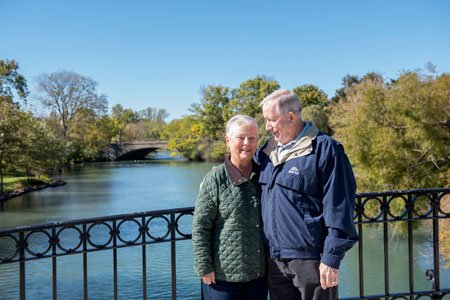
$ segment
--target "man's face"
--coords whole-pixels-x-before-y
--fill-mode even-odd
[[[233,162],[240,163],[250,163],[255,153],[257,148],[258,134],[258,127],[249,125],[237,126],[236,124],[236,128],[232,130],[231,136],[226,136],[226,141],[228,146],[230,150],[231,157]]]
[[[278,111],[276,105],[269,103],[263,106],[263,115],[266,121],[265,126],[266,131],[271,134],[278,143],[285,144],[291,141],[295,138],[295,128],[296,127],[292,126],[291,119],[289,113],[281,115]]]

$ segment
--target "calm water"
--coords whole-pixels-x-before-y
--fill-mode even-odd
[[[193,206],[200,182],[204,175],[214,165],[210,163],[192,163],[178,160],[156,161],[95,163],[78,166],[66,171],[62,177],[69,183],[62,187],[52,188],[25,195],[6,202],[0,212],[0,228],[23,225],[136,212]],[[147,281],[149,299],[170,299],[170,250],[168,242],[147,247]],[[383,267],[383,247],[377,227],[366,227],[364,241],[366,294],[382,293],[384,288]],[[119,299],[140,299],[142,288],[141,257],[140,246],[118,250],[119,270]],[[112,251],[88,253],[89,275],[89,299],[111,299],[113,295]],[[81,255],[75,255],[58,258],[58,298],[63,299],[83,299],[83,285]],[[199,282],[193,271],[191,241],[177,242],[177,294],[180,299],[200,299]],[[27,262],[27,299],[50,299],[52,294],[51,289],[51,260]],[[390,286],[392,292],[408,290],[407,257],[407,241],[399,237],[392,241],[389,246],[391,278]],[[415,289],[428,289],[431,285],[425,278],[424,274],[426,269],[432,268],[431,246],[429,242],[432,233],[424,229],[415,240]],[[347,255],[341,267],[340,297],[359,295],[357,249],[353,248]],[[18,272],[18,265],[5,265],[0,268],[0,299],[19,299]],[[450,269],[441,268],[441,288],[450,287]]]

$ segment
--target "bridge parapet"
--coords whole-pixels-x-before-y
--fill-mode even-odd
[[[113,161],[118,160],[143,160],[149,153],[154,152],[160,150],[166,149],[167,147],[168,140],[152,139],[147,139],[143,140],[122,141],[119,143],[112,143],[107,151],[108,159]]]

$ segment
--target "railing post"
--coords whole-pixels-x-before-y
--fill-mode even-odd
[[[23,231],[19,233],[19,241],[18,245],[19,249],[19,261],[20,279],[20,298],[21,300],[25,300],[26,296],[25,267],[25,248],[26,242],[24,237],[24,233]]]
[[[88,300],[88,272],[87,267],[88,269],[87,260],[87,232],[86,228],[87,228],[86,224],[82,224],[82,235],[80,238],[82,239],[83,249],[83,278],[84,296],[84,300]]]
[[[57,300],[57,266],[56,249],[58,241],[57,242],[56,232],[56,228],[52,228],[52,232],[51,236],[52,238],[51,242],[52,252],[52,282],[53,288],[52,286],[53,292],[53,300]]]
[[[113,220],[112,225],[112,231],[110,234],[112,235],[113,249],[113,271],[114,291],[114,300],[118,300],[118,281],[117,262],[117,237],[118,235],[117,224],[116,220]]]
[[[144,215],[141,219],[142,224],[141,228],[142,240],[142,273],[143,279],[142,277],[143,283],[143,299],[146,300],[147,298],[147,279],[146,272],[147,274],[146,265],[146,233],[147,233]]]
[[[170,217],[171,235],[171,258],[172,288],[172,300],[176,300],[176,248],[176,239],[175,241],[176,235],[176,231],[175,214],[171,213]]]
[[[413,209],[414,209],[412,197],[411,195],[408,195],[407,201],[408,231],[408,262],[409,280],[409,284],[410,300],[413,300],[414,298],[413,294],[414,290],[414,273],[413,275],[414,268],[413,259],[414,261],[413,242],[413,226],[412,222],[413,214]]]
[[[362,197],[357,197],[357,210],[358,230],[359,240],[358,244],[359,264],[359,289],[360,297],[363,298],[364,296],[364,268],[363,241],[363,227],[362,220],[363,212],[362,201]]]
[[[433,225],[433,250],[434,258],[433,256],[434,268],[434,294],[438,295],[440,291],[440,277],[439,254],[439,217],[438,219],[439,212],[439,193],[434,192],[432,197],[433,203],[433,221],[432,219]]]
[[[382,206],[383,212],[383,233],[384,255],[384,275],[385,295],[385,299],[388,300],[389,298],[390,289],[389,276],[389,251],[388,240],[389,238],[388,233],[389,235],[388,228],[388,213],[389,207],[388,202],[388,198],[387,196],[383,196]]]

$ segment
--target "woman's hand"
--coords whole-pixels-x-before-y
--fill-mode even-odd
[[[203,282],[204,283],[208,285],[212,284],[210,283],[215,283],[215,273],[214,271],[212,272],[207,274],[203,276],[201,276],[201,278]]]

